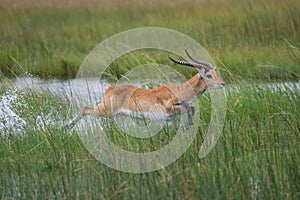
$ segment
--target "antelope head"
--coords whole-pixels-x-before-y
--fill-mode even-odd
[[[225,84],[217,75],[215,68],[212,64],[207,62],[201,61],[195,59],[189,54],[187,50],[185,50],[185,51],[187,55],[193,62],[189,62],[185,61],[177,60],[168,55],[169,59],[175,63],[195,68],[199,70],[198,76],[200,81],[204,82],[205,86],[206,84],[206,89],[220,89],[224,87],[226,85]]]

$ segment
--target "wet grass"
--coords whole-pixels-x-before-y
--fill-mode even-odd
[[[151,173],[136,174],[121,172],[110,168],[96,160],[85,148],[76,131],[71,132],[60,128],[66,120],[68,102],[49,92],[31,93],[30,91],[24,92],[6,92],[5,94],[16,94],[17,98],[11,102],[13,111],[22,117],[27,123],[23,136],[11,132],[5,136],[0,138],[0,177],[2,198],[43,199],[49,198],[82,199],[185,199],[299,199],[300,171],[299,125],[300,120],[299,115],[300,95],[294,83],[290,87],[276,87],[269,90],[265,85],[244,83],[239,85],[231,85],[226,88],[228,97],[226,122],[221,136],[217,144],[210,154],[203,159],[198,158],[198,153],[210,119],[210,98],[207,93],[198,100],[201,121],[196,138],[183,156],[169,166]],[[153,151],[153,146],[158,147],[162,145],[161,138],[172,140],[172,132],[162,131],[159,136],[144,143],[140,143],[132,137],[125,137],[111,129],[106,129],[111,141],[119,145],[145,151]]]
[[[24,3],[6,4],[0,5],[0,14],[1,22],[0,29],[1,47],[0,58],[0,74],[7,76],[13,76],[28,72],[36,76],[47,78],[55,77],[66,78],[75,77],[80,64],[87,55],[98,43],[119,32],[134,28],[148,26],[155,26],[173,29],[181,32],[195,39],[207,49],[223,73],[225,80],[230,81],[243,79],[278,80],[299,80],[300,44],[299,30],[300,24],[300,7],[297,1],[285,1],[270,0],[266,1],[219,1],[208,3],[204,1],[195,2],[189,1],[175,3],[171,2],[160,3],[156,1],[149,3],[103,3],[77,4],[37,3]],[[156,57],[148,56],[156,63],[169,64],[165,54],[160,54]],[[129,61],[125,64],[121,61],[116,63],[122,71],[135,66],[133,62]],[[146,54],[141,54],[139,58],[144,59]],[[146,58],[145,63],[150,62]]]

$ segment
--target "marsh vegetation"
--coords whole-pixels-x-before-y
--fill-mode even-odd
[[[167,2],[152,1],[145,3],[132,2],[123,4],[117,1],[113,3],[94,3],[85,4],[79,1],[73,4],[41,3],[27,0],[22,3],[14,3],[0,2],[0,49],[0,130],[0,188],[1,198],[44,199],[291,199],[300,199],[300,181],[300,88],[299,84],[300,68],[300,4],[296,1],[279,1],[275,0],[259,1],[199,1]],[[128,29],[144,26],[158,26],[177,30],[197,40],[212,56],[226,84],[225,90],[227,97],[227,113],[222,135],[212,152],[202,160],[197,156],[210,120],[210,97],[207,93],[198,100],[200,122],[195,140],[183,156],[167,167],[151,173],[134,174],[121,172],[110,168],[96,160],[84,147],[76,130],[70,131],[63,128],[64,123],[70,119],[68,97],[49,89],[52,83],[46,83],[37,90],[31,87],[34,83],[27,82],[20,87],[16,87],[14,78],[28,75],[45,79],[62,79],[67,82],[74,77],[84,58],[99,42],[114,34]],[[150,62],[169,64],[165,52],[153,51],[139,51],[122,57],[113,63],[106,76],[112,80],[116,80],[134,66]],[[107,134],[112,142],[124,148],[146,151],[150,151],[169,142],[176,133],[164,130],[153,138],[141,141],[112,129],[107,129]],[[189,77],[194,71],[172,65],[177,70]],[[9,125],[7,109],[16,115]]]

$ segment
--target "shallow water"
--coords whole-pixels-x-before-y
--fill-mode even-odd
[[[47,81],[36,78],[28,77],[20,78],[12,80],[8,80],[10,86],[9,86],[5,92],[0,98],[0,127],[1,133],[5,131],[13,133],[22,133],[27,124],[26,120],[14,112],[14,105],[20,95],[26,95],[26,91],[37,93],[40,92],[49,92],[69,102],[84,105],[94,105],[100,102],[103,92],[112,84],[94,79],[85,80],[81,79],[76,79],[64,81],[58,80],[47,80]],[[284,83],[271,83],[269,84],[261,83],[257,86],[261,88],[270,89],[275,92],[280,91],[292,90],[293,91],[300,92],[300,83],[282,82]],[[51,123],[51,119],[45,115],[43,116],[34,116],[38,119],[41,119],[47,123]],[[234,86],[228,85],[224,88],[229,91],[244,87],[242,85]],[[27,105],[21,105],[25,107]]]
[[[48,92],[60,98],[65,101],[70,102],[78,101],[79,102],[87,102],[83,100],[89,99],[90,102],[99,102],[103,91],[110,85],[106,83],[101,83],[97,80],[71,80],[64,81],[58,80],[42,80],[37,78],[26,77],[22,78],[18,78],[13,80],[5,80],[5,87],[6,89],[4,93],[0,98],[0,134],[15,133],[23,133],[27,124],[26,120],[24,119],[15,112],[14,112],[16,104],[20,104],[19,100],[24,96],[31,92],[35,94]],[[41,125],[35,126],[43,129],[45,124],[50,124],[52,120],[49,118],[49,113],[45,113],[40,116],[35,116],[35,118],[41,122],[42,121]],[[18,107],[26,108],[29,105],[22,105]]]

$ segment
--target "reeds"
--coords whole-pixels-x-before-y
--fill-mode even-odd
[[[117,171],[108,167],[95,159],[85,148],[76,131],[70,132],[60,127],[66,119],[68,102],[49,92],[32,93],[28,91],[23,93],[16,93],[17,97],[10,107],[27,122],[22,136],[12,133],[0,138],[0,169],[1,193],[4,198],[69,198],[148,199],[164,199],[168,198],[181,199],[204,199],[227,198],[247,199],[251,198],[270,199],[297,199],[299,195],[299,158],[300,154],[299,143],[300,121],[299,114],[300,95],[296,84],[291,83],[287,86],[243,83],[238,85],[226,85],[226,91],[228,99],[226,120],[222,135],[214,149],[203,159],[198,158],[198,152],[202,143],[210,118],[210,98],[208,93],[199,99],[199,114],[200,120],[198,132],[195,140],[182,157],[167,167],[151,173],[135,174]],[[176,133],[170,129],[165,129],[152,138],[140,140],[119,131],[116,127],[106,128],[107,137],[115,144],[129,151],[140,152],[149,152],[168,144]],[[98,123],[104,122],[99,118]]]

